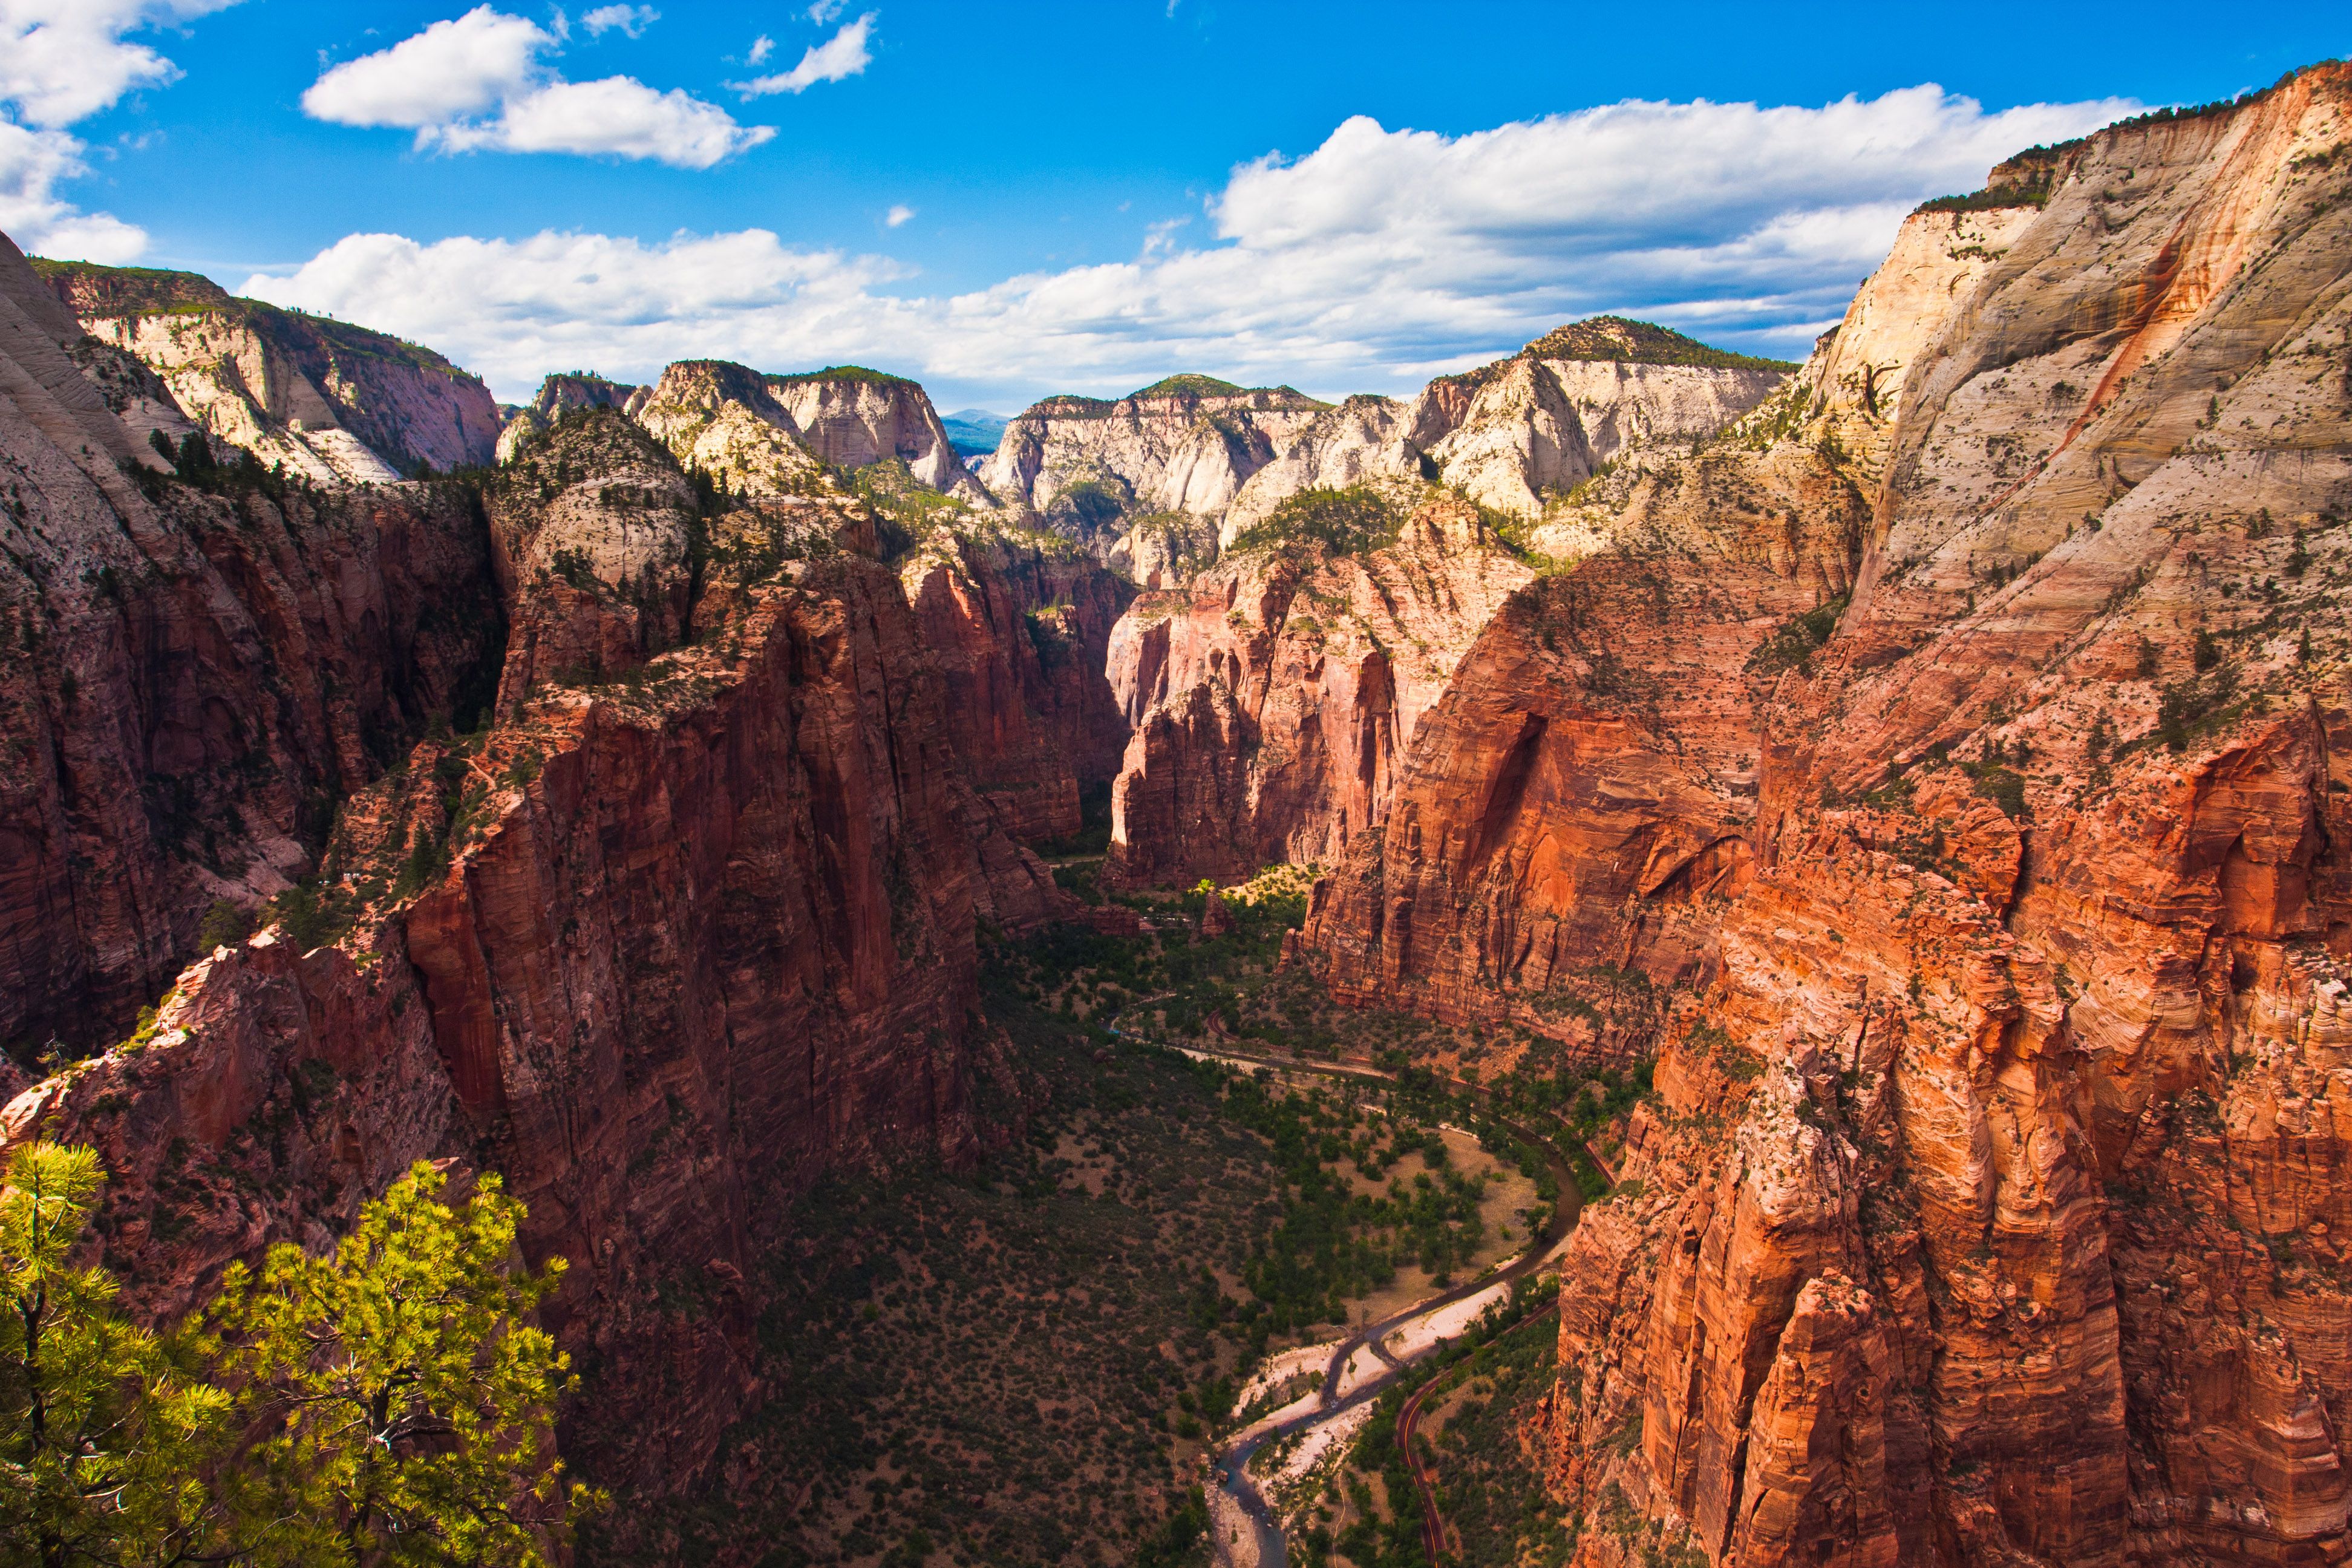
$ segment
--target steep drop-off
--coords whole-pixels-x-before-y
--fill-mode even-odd
[[[1565,1266],[1559,1385],[1537,1440],[1592,1565],[1687,1549],[1736,1563],[2335,1562],[2347,1551],[2345,1196],[2347,867],[2347,519],[2352,519],[2350,70],[2326,65],[2239,105],[2128,124],[2004,167],[1986,196],[1914,217],[1889,262],[1788,393],[1681,469],[1677,521],[1654,552],[1620,547],[1513,604],[1423,726],[1386,831],[1320,893],[1307,941],[1342,993],[1537,1023],[1567,963],[1640,974],[1557,1015],[1557,1031],[1631,1056],[1662,1044],[1655,1099],[1635,1112],[1613,1200],[1588,1211]],[[1830,592],[1847,513],[1867,526],[1842,615],[1780,621],[1786,549]],[[1717,648],[1685,668],[1634,636],[1635,572],[1647,566],[1664,637]],[[1622,669],[1612,711],[1596,711],[1593,655],[1569,641],[1598,612]],[[1622,494],[1628,518],[1668,493],[1655,472]]]
[[[574,1261],[549,1319],[594,1370],[600,1394],[566,1437],[576,1457],[656,1489],[693,1477],[726,1425],[761,1395],[741,1355],[758,1302],[751,1268],[760,1215],[824,1170],[922,1155],[956,1163],[1009,1123],[971,1115],[979,1082],[1013,1083],[975,1020],[975,931],[1031,926],[1067,903],[973,784],[958,746],[971,728],[897,570],[879,562],[875,513],[842,491],[731,500],[688,479],[668,449],[614,407],[587,407],[524,439],[476,501],[458,487],[207,496],[63,452],[29,416],[0,426],[31,489],[16,626],[39,640],[11,737],[89,770],[23,802],[11,995],[118,1038],[170,979],[205,894],[250,905],[273,884],[202,870],[240,846],[184,843],[218,817],[266,836],[278,813],[330,840],[302,910],[189,969],[132,1039],[20,1095],[5,1113],[10,1142],[39,1132],[97,1143],[112,1175],[100,1230],[140,1310],[167,1316],[271,1239],[329,1237],[411,1159],[444,1156],[501,1171],[531,1208],[525,1251]],[[1056,798],[1106,772],[1124,732],[1108,696],[1045,670],[1044,634],[1015,616],[985,627],[1007,666],[1027,656],[1043,754],[1069,739]],[[979,551],[962,563],[968,580],[1075,639],[1107,628],[1120,602],[1099,571]],[[409,743],[450,705],[437,700],[443,625],[468,655],[483,722]],[[392,570],[432,521],[445,524],[444,576],[403,619],[410,578]],[[152,931],[103,901],[194,881]],[[317,853],[281,826],[268,864],[281,886]],[[159,795],[189,822],[162,844],[140,807]],[[290,789],[303,743],[322,753],[313,788]],[[43,416],[95,430],[104,406]],[[77,940],[92,954],[76,961],[28,943]]]
[[[94,337],[137,358],[163,377],[180,410],[214,437],[313,482],[388,482],[427,468],[442,471],[490,460],[500,426],[497,405],[483,384],[430,351],[384,333],[230,296],[201,275],[43,260],[37,266],[51,287]]]
[[[1290,539],[1229,554],[1181,588],[1141,595],[1118,625],[1109,643],[1109,680],[1134,730],[1114,791],[1108,874],[1117,882],[1149,884],[1245,879],[1268,861],[1336,862],[1354,837],[1384,816],[1397,767],[1425,713],[1484,623],[1535,571],[1470,505],[1446,498],[1426,503],[1405,521],[1393,542],[1362,553],[1339,552],[1313,539]]]
[[[209,495],[177,484],[133,483],[136,448],[77,363],[103,355],[59,310],[43,329],[16,302],[47,298],[12,248],[0,252],[0,288],[16,324],[0,354],[0,453],[12,499],[0,510],[0,618],[10,657],[0,662],[0,726],[12,763],[0,808],[0,1032],[26,1060],[54,1036],[77,1047],[120,1036],[193,952],[198,920],[216,900],[249,902],[286,888],[322,845],[337,798],[379,776],[432,722],[469,722],[488,700],[502,623],[479,514],[467,495],[448,487],[406,485],[365,493],[255,486]]]

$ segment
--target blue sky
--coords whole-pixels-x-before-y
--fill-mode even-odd
[[[1504,353],[1560,319],[1606,309],[1650,316],[1723,344],[1795,355],[1838,312],[1912,202],[1974,184],[1995,157],[2147,105],[2221,98],[2352,47],[2352,20],[2339,5],[2132,6],[1980,6],[1961,16],[1915,6],[1255,5],[1200,0],[1018,5],[541,5],[278,0],[0,0],[0,224],[31,248],[203,270],[231,288],[364,321],[428,342],[517,397],[545,370],[585,366],[635,379],[671,358],[716,353],[777,370],[850,359],[923,377],[943,405],[1012,407],[1055,388],[1114,393],[1181,368],[1337,393],[1405,390],[1432,374]]]

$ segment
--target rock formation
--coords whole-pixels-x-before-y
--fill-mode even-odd
[[[52,288],[96,339],[131,354],[159,374],[179,407],[214,437],[315,482],[387,482],[427,468],[440,471],[490,461],[500,426],[496,404],[481,383],[432,352],[386,334],[228,295],[201,275],[44,261],[37,265]]]
[[[1436,379],[1411,400],[1360,395],[1328,406],[1286,387],[1247,391],[1208,376],[1175,375],[1115,402],[1065,395],[1034,405],[1010,426],[981,475],[999,500],[1082,542],[1146,588],[1172,588],[1270,516],[1285,499],[1309,489],[1385,484],[1406,497],[1436,481],[1496,510],[1531,518],[1635,443],[1710,437],[1778,388],[1790,366],[1717,351],[1656,326],[1605,316],[1559,328],[1512,356],[1465,374]]]
[[[515,412],[499,440],[501,461],[568,412],[598,407],[620,407],[665,444],[683,465],[701,470],[740,494],[812,493],[821,469],[858,470],[880,466],[900,469],[915,484],[984,507],[989,499],[957,457],[925,392],[914,382],[851,365],[793,375],[766,374],[730,362],[701,360],[673,363],[650,386],[632,387],[578,372],[547,377],[530,406]]]
[[[1115,881],[1152,884],[1245,877],[1270,860],[1335,863],[1355,836],[1384,816],[1398,764],[1459,658],[1509,594],[1534,576],[1534,568],[1466,503],[1438,499],[1411,515],[1393,542],[1364,553],[1339,552],[1320,542],[1289,540],[1229,554],[1182,588],[1142,595],[1111,635],[1108,679],[1134,731],[1115,789],[1108,873]]]
[[[2347,623],[2336,583],[2352,568],[2352,384],[2345,258],[2352,253],[2352,69],[2330,64],[2239,103],[2142,120],[2003,165],[1980,195],[1925,210],[1792,386],[1694,458],[1633,457],[1600,496],[1614,546],[1513,600],[1422,725],[1388,817],[1318,893],[1305,945],[1340,992],[1461,1016],[1509,1016],[1620,1059],[1657,1047],[1656,1096],[1634,1114],[1613,1200],[1588,1210],[1563,1267],[1559,1384],[1540,1437],[1587,1564],[1626,1564],[1687,1549],[1721,1563],[2334,1562],[2352,1548],[2341,1437],[2352,1411],[2338,1257],[2347,1149],[2335,1111],[2346,1056]]]
[[[1019,929],[1068,906],[967,780],[950,691],[896,571],[876,561],[874,517],[856,500],[719,500],[688,484],[665,448],[613,408],[572,416],[526,444],[491,488],[476,573],[515,629],[488,722],[462,740],[427,739],[341,806],[321,869],[313,952],[283,923],[198,963],[131,1042],[19,1096],[5,1113],[11,1141],[38,1129],[98,1143],[113,1173],[104,1229],[142,1310],[176,1311],[226,1262],[274,1238],[328,1236],[409,1159],[454,1155],[495,1165],[531,1206],[526,1251],[574,1260],[551,1321],[600,1366],[598,1404],[569,1441],[590,1463],[617,1441],[637,1472],[681,1482],[753,1397],[740,1355],[757,1302],[749,1248],[763,1205],[831,1165],[926,1152],[954,1162],[982,1135],[967,1106],[992,1047],[973,1030],[978,925]],[[1069,621],[1106,623],[1118,607],[1077,584]]]
[[[1284,499],[1305,489],[1342,487],[1381,479],[1431,479],[1505,513],[1526,517],[1541,515],[1550,499],[1576,488],[1636,444],[1684,442],[1713,436],[1777,390],[1792,366],[1712,349],[1668,330],[1616,317],[1598,317],[1556,329],[1514,355],[1465,374],[1435,380],[1411,400],[1352,396],[1299,431],[1289,447],[1249,479],[1222,521],[1226,542],[1265,520]]]
[[[1044,520],[1048,525],[1106,556],[1139,526],[1166,533],[1172,528],[1213,556],[1214,526],[1247,479],[1275,458],[1326,405],[1288,387],[1246,390],[1209,376],[1177,374],[1115,401],[1063,395],[1036,403],[1008,425],[994,455],[982,467],[982,480],[1001,503]]]
[[[500,405],[506,416],[496,448],[496,460],[505,463],[524,442],[541,433],[565,414],[597,407],[625,406],[640,387],[613,381],[588,372],[556,373],[546,376],[530,405],[511,409]]]
[[[898,563],[900,579],[945,682],[956,749],[973,782],[1011,833],[1025,840],[1067,837],[1080,829],[1080,795],[1089,786],[1108,784],[1118,771],[1130,726],[1106,676],[1110,641],[1133,593],[1122,582],[1058,540],[982,527],[938,530]]]
[[[0,509],[0,620],[10,656],[0,663],[0,728],[13,761],[0,814],[0,1039],[36,1048],[55,1035],[75,1047],[119,1037],[191,954],[200,917],[217,900],[248,903],[283,889],[322,844],[335,798],[376,778],[434,721],[468,723],[488,700],[502,630],[481,523],[464,496],[442,487],[328,494],[259,485],[216,494],[131,481],[140,453],[78,363],[100,365],[114,352],[89,342],[11,247],[0,257],[0,457],[12,473],[11,504]]]

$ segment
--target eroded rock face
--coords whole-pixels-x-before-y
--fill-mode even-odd
[[[1751,876],[1759,777],[1767,741],[1763,706],[1780,674],[1759,651],[1847,588],[1858,560],[1865,508],[1854,489],[1811,450],[1729,450],[1649,459],[1618,477],[1614,512],[1584,531],[1589,558],[1523,586],[1478,633],[1399,760],[1392,796],[1370,832],[1360,833],[1311,898],[1307,940],[1335,994],[1368,1004],[1405,1004],[1451,1021],[1514,1017],[1542,1031],[1591,1043],[1591,1008],[1631,1027],[1647,1016],[1648,990],[1704,976],[1721,907]]]
[[[1223,517],[1226,543],[1270,517],[1283,500],[1306,489],[1430,479],[1508,515],[1532,518],[1633,446],[1710,437],[1780,387],[1792,367],[1711,350],[1676,332],[1621,318],[1599,317],[1559,328],[1515,354],[1461,375],[1438,378],[1410,400],[1358,396],[1321,414],[1246,483]]]
[[[1439,500],[1414,513],[1393,545],[1358,557],[1307,543],[1229,555],[1182,589],[1143,595],[1117,626],[1109,647],[1108,678],[1134,730],[1113,795],[1113,834],[1107,871],[1116,881],[1150,885],[1246,876],[1272,859],[1329,864],[1385,813],[1400,761],[1465,648],[1509,595],[1532,578],[1535,570],[1467,505]]]
[[[215,437],[321,484],[394,481],[423,466],[444,470],[491,460],[501,426],[496,403],[481,382],[429,351],[380,332],[232,297],[199,275],[100,268],[86,263],[42,262],[48,283],[95,337],[136,357],[161,375],[180,408]]]
[[[1010,832],[1025,840],[1066,837],[1079,830],[1081,793],[1115,776],[1130,727],[1105,675],[1108,645],[1133,591],[1088,558],[1048,554],[1036,543],[1001,533],[974,530],[938,534],[898,563],[899,576],[947,687],[947,711],[960,758]]]
[[[0,726],[11,760],[0,813],[0,1040],[37,1048],[55,1035],[75,1047],[119,1037],[191,954],[200,917],[218,899],[248,905],[287,886],[322,844],[335,799],[377,777],[435,720],[469,719],[487,702],[503,626],[484,527],[467,498],[448,488],[403,484],[371,492],[202,494],[173,485],[149,498],[122,470],[137,451],[59,337],[80,334],[11,249],[0,255],[0,328],[16,321],[0,360],[0,448],[16,500],[0,512],[0,618],[9,656],[0,661]],[[47,300],[57,319],[39,328],[16,301]]]
[[[1099,553],[1108,554],[1140,519],[1188,529],[1188,520],[1218,521],[1249,477],[1271,461],[1326,405],[1288,388],[1246,390],[1204,376],[1176,376],[1116,401],[1074,396],[1055,396],[1033,405],[1010,424],[980,476],[1000,503],[1034,516]]]
[[[620,679],[549,669],[548,644],[510,658],[490,725],[467,741],[427,740],[344,806],[320,874],[329,918],[350,924],[333,944],[299,954],[281,926],[186,972],[145,1038],[22,1093],[5,1112],[7,1142],[44,1132],[98,1144],[114,1173],[103,1227],[142,1311],[182,1310],[228,1263],[275,1239],[328,1237],[410,1159],[453,1157],[498,1168],[531,1211],[524,1250],[573,1260],[550,1321],[599,1366],[597,1404],[566,1436],[569,1453],[662,1485],[692,1478],[727,1423],[756,1398],[742,1353],[757,1303],[752,1247],[777,1202],[827,1168],[924,1154],[957,1163],[992,1133],[971,1112],[976,1078],[1010,1072],[975,1026],[977,928],[1024,929],[1071,906],[967,778],[947,681],[895,572],[872,558],[873,523],[843,517],[820,542],[787,508],[739,503],[694,520],[707,531],[703,574],[669,584],[661,550],[637,548],[683,480],[662,447],[613,410],[561,421],[506,478],[488,531],[517,627],[591,626],[631,638]],[[1117,605],[1081,602],[1052,614],[1106,626]],[[996,593],[1023,564],[986,563]],[[542,573],[559,536],[579,555]],[[650,563],[662,606],[642,595]]]
[[[2347,931],[2347,625],[2335,582],[2352,572],[2352,390],[2344,373],[2347,168],[2330,153],[2352,129],[2352,71],[2326,65],[2229,110],[2117,128],[2042,156],[2047,206],[1915,218],[1878,297],[1950,298],[1937,327],[1907,343],[1868,319],[1871,289],[1807,371],[1848,456],[1884,454],[1870,542],[1839,631],[1764,702],[1760,805],[1743,829],[1753,880],[1715,917],[1712,966],[1660,1001],[1659,1099],[1636,1115],[1615,1200],[1589,1211],[1564,1271],[1561,1358],[1584,1373],[1556,1395],[1548,1430],[1555,1489],[1587,1522],[1586,1560],[1627,1562],[1649,1521],[1720,1563],[2335,1562],[2347,1552],[2346,1293],[2340,1279]],[[1901,361],[1893,407],[1871,408],[1858,366]]]

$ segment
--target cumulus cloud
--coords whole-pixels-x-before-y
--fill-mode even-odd
[[[902,204],[891,205],[885,216],[886,226],[895,228],[902,226],[916,216],[916,209]]]
[[[26,249],[68,258],[119,263],[134,259],[146,248],[144,230],[104,214],[86,213],[56,193],[57,184],[86,172],[87,144],[64,128],[112,106],[131,90],[167,85],[181,74],[170,59],[128,36],[153,26],[183,22],[233,4],[235,0],[0,0],[0,227]]]
[[[605,154],[702,170],[774,136],[773,128],[740,126],[725,110],[677,89],[664,92],[624,75],[579,83],[564,79],[545,60],[562,43],[554,34],[525,18],[499,12],[486,3],[457,18],[439,21],[393,47],[334,66],[303,93],[302,107],[314,119],[349,125],[413,129],[417,148]],[[655,16],[648,7],[606,6],[583,21],[621,12],[648,23]]]
[[[768,36],[762,35],[756,37],[746,56],[747,63],[755,67],[764,64],[773,51],[774,40]]]
[[[600,5],[585,13],[581,19],[583,26],[592,37],[601,37],[604,32],[618,29],[630,38],[635,38],[659,18],[659,12],[650,5],[620,4]]]
[[[1976,187],[1990,164],[2025,146],[2078,134],[2139,107],[2125,100],[2024,107],[1996,112],[1929,85],[1811,109],[1633,101],[1451,138],[1350,119],[1303,158],[1265,157],[1239,167],[1204,211],[1211,233],[1194,248],[1177,244],[1180,224],[1159,223],[1133,261],[1020,276],[961,295],[919,294],[891,261],[795,248],[765,229],[647,242],[594,234],[545,234],[520,242],[352,236],[290,273],[257,275],[247,292],[370,322],[451,352],[514,397],[547,370],[578,363],[643,377],[671,359],[715,354],[778,368],[856,359],[956,384],[960,395],[1016,396],[1057,388],[1115,392],[1181,368],[1333,392],[1398,389],[1510,349],[1563,321],[1608,310],[1658,320],[1715,341],[1795,353],[1841,313],[1857,280],[1880,261],[1904,213],[1925,196]]]
[[[817,83],[838,81],[863,72],[872,58],[867,43],[877,14],[866,13],[840,29],[831,39],[808,48],[800,62],[790,70],[735,85],[746,99],[782,92],[799,94]],[[812,8],[812,17],[827,8],[822,5]],[[827,16],[840,9],[836,5]]]

